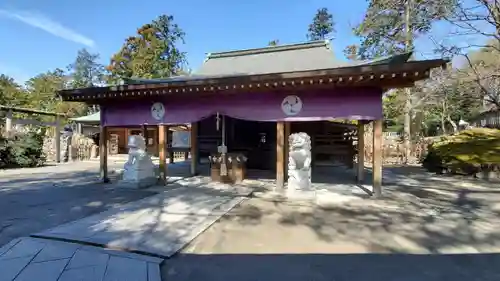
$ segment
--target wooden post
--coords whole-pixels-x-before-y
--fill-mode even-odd
[[[145,142],[146,149],[145,150],[147,153],[148,143],[148,133],[147,126],[148,125],[144,124],[142,126],[142,134],[144,138]]]
[[[166,184],[167,170],[166,155],[167,157],[167,137],[166,133],[168,130],[168,126],[163,124],[158,126],[158,130],[159,136],[158,135],[159,156],[159,163],[160,179],[163,184]]]
[[[285,159],[284,164],[284,181],[286,182],[288,179],[288,172],[289,152],[289,137],[291,133],[291,122],[285,122],[284,135],[284,155]]]
[[[10,108],[6,113],[5,134],[7,137],[10,133],[12,129],[12,124],[13,112]]]
[[[365,151],[364,126],[364,122],[361,120],[358,121],[357,130],[357,137],[358,141],[357,148],[357,153],[358,151],[357,157],[358,161],[357,166],[357,181],[360,183],[364,181],[364,161]]]
[[[55,148],[55,153],[56,163],[60,163],[61,161],[61,149],[60,142],[61,134],[60,119],[57,115],[56,117],[55,132],[54,138]]]
[[[373,156],[372,154],[373,161],[372,165],[373,179],[373,193],[376,198],[381,197],[382,193],[382,120],[375,120],[373,126]]]
[[[107,127],[106,127],[101,124],[100,129],[100,135],[99,146],[100,150],[99,154],[100,160],[100,176],[102,180],[104,183],[108,183],[110,181],[108,175],[108,132]]]
[[[191,123],[190,145],[191,163],[191,175],[194,176],[198,174],[198,164],[199,160],[198,149],[198,141],[197,137],[198,133],[198,122],[193,122],[195,123]]]
[[[284,177],[285,155],[285,147],[284,149],[285,141],[285,122],[277,122],[277,132],[276,149],[277,153],[276,170],[276,185],[278,190],[280,190],[284,188]]]
[[[167,140],[168,146],[166,146],[170,149],[168,151],[169,159],[169,163],[172,164],[175,162],[174,159],[174,151],[172,147],[173,131],[169,131],[171,130],[167,131]]]

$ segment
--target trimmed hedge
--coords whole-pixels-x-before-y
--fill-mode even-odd
[[[465,130],[453,135],[441,137],[428,146],[428,152],[422,162],[424,168],[432,172],[439,173],[447,173],[467,175],[474,175],[480,172],[491,171],[497,171],[500,166],[500,130],[483,128],[472,128],[474,129]]]
[[[46,157],[43,151],[43,133],[29,132],[27,133],[21,133],[6,137],[0,136],[0,168],[11,168],[34,167],[45,165]]]

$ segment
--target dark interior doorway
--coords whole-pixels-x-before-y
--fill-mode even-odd
[[[229,153],[242,153],[248,158],[247,165],[248,169],[275,170],[276,154],[276,122],[262,122],[242,120],[225,116],[226,136],[226,144]],[[219,121],[219,130],[217,130],[217,120],[215,115],[207,118],[199,122],[198,136],[200,157],[207,157],[212,153],[217,153],[217,146],[221,145],[222,141],[222,127]]]

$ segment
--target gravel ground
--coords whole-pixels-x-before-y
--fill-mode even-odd
[[[372,280],[500,280],[500,228],[500,190],[494,184],[456,178],[431,176],[415,166],[407,169],[393,168],[395,176],[405,175],[398,185],[384,186],[384,199],[378,200],[369,199],[340,204],[323,209],[311,205],[288,202],[272,202],[257,198],[251,198],[233,210],[196,239],[178,255],[166,261],[162,269],[163,280]]]

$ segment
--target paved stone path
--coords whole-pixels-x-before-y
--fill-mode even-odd
[[[231,190],[225,185],[221,188],[221,184],[204,184],[197,187],[192,185],[171,190],[137,201],[79,220],[75,221],[44,231],[35,234],[33,237],[62,239],[88,243],[96,245],[154,255],[161,257],[169,257],[174,254],[231,209],[242,201],[249,193],[248,189],[239,190],[235,189]]]
[[[184,178],[182,173],[168,187],[154,188],[155,192],[120,189],[118,184],[104,185],[96,182],[95,163],[81,163],[72,165],[65,164],[57,166],[18,170],[11,170],[0,172],[0,232],[11,231],[4,239],[32,234],[28,237],[17,238],[0,248],[0,281],[21,281],[25,280],[56,281],[82,280],[98,281],[161,281],[159,266],[163,259],[175,253],[241,201],[250,193],[250,189],[240,186],[231,186],[209,182],[203,177]],[[115,192],[116,203],[110,204],[101,195]],[[105,211],[88,217],[89,212],[77,213],[83,207],[92,207],[92,212]],[[78,219],[34,234],[32,233],[73,219]],[[122,204],[134,198],[144,198],[139,201]],[[187,165],[179,164],[175,170],[183,169]],[[13,217],[26,223],[21,226]],[[94,192],[97,196],[88,196],[87,192]],[[12,228],[20,230],[12,233]],[[153,196],[143,196],[159,193]]]
[[[70,243],[33,238],[17,238],[0,249],[0,281],[31,281],[35,280],[46,281],[125,281],[160,281],[160,264],[163,259],[116,251],[112,251],[100,248]]]
[[[0,247],[15,238],[29,235],[71,221],[83,218],[132,201],[138,200],[158,193],[153,191],[122,189],[113,184],[102,184],[98,178],[98,163],[76,163],[54,166],[26,169],[0,170]]]

